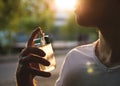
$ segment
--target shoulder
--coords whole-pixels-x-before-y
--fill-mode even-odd
[[[72,55],[78,55],[79,56],[80,55],[85,56],[83,55],[88,56],[92,56],[94,52],[95,43],[90,43],[92,44],[88,44],[80,46],[74,48],[70,51],[68,52],[67,56]]]
[[[71,51],[70,50],[66,56],[66,62],[67,62],[71,63],[69,64],[74,63],[72,64],[76,63],[74,64],[79,63],[83,63],[89,60],[90,60],[90,61],[94,59],[95,55],[94,49],[95,47],[95,43],[91,43],[91,44],[84,45],[73,48]]]
[[[79,72],[83,73],[81,71],[85,71],[84,70],[86,67],[86,63],[89,62],[93,62],[92,57],[93,59],[94,48],[95,44],[93,43],[85,45],[84,45],[73,48],[70,52],[67,53],[69,54],[67,54],[62,66],[62,69],[60,73],[61,74],[59,80],[58,79],[57,84],[61,84],[57,86],[61,86],[63,84],[67,83],[67,81],[71,80],[69,81],[73,80],[72,83],[76,78],[77,80],[76,75],[76,73],[78,77],[78,73],[81,73]],[[73,72],[72,72],[73,70],[77,70]]]

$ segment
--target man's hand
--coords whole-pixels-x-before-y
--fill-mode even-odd
[[[38,63],[39,65],[39,63],[46,66],[49,66],[50,64],[48,61],[41,57],[44,57],[45,55],[44,51],[41,50],[36,47],[32,46],[34,45],[33,40],[35,37],[36,39],[38,32],[39,34],[40,29],[39,28],[34,31],[33,32],[31,36],[28,41],[27,45],[22,51],[20,54],[19,58],[19,62],[16,73],[17,85],[18,86],[34,86],[33,82],[33,78],[36,76],[50,77],[52,75],[48,72],[46,72],[40,71]]]

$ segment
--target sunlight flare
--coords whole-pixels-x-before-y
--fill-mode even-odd
[[[75,5],[76,1],[77,0],[55,0],[55,3],[57,7],[57,9],[62,10],[72,10],[70,11],[74,10]]]

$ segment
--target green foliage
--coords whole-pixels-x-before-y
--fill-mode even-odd
[[[21,10],[20,6],[21,8],[20,4],[20,0],[0,0],[0,29],[5,30],[3,29],[8,29],[8,28],[12,30],[13,30],[17,29],[20,15],[20,10],[21,12],[20,8]]]
[[[19,32],[24,31],[22,32],[28,33],[30,32],[37,27],[40,26],[44,29],[44,31],[48,32],[52,29],[53,25],[54,17],[53,19],[54,15],[54,11],[51,8],[52,1],[50,4],[49,1],[50,0],[0,0],[0,33],[1,31],[5,36],[5,39],[9,41],[10,42],[5,42],[8,44],[4,44],[4,42],[0,42],[1,47],[6,48],[10,51],[12,47],[14,38],[13,39],[12,33],[15,32]],[[2,32],[8,32],[9,33],[5,34]]]
[[[23,8],[23,11],[20,22],[20,28],[24,29],[23,30],[23,31],[30,32],[34,29],[39,26],[43,28],[45,32],[46,31],[48,32],[52,29],[53,25],[54,17],[54,13],[50,6],[51,6],[50,3],[46,2],[48,1],[42,0],[32,0],[26,1],[28,0],[23,0],[23,6],[22,4]]]
[[[47,0],[0,0],[0,29],[2,30],[7,29],[14,31],[21,29],[24,31],[28,32],[32,30],[36,27],[39,26],[43,27],[46,31],[48,31],[53,27],[54,13],[52,9],[51,8],[51,4],[52,2],[50,3],[49,4]]]
[[[2,33],[4,37],[0,37],[1,38],[2,38],[4,39],[0,41],[0,45],[1,43],[0,47],[4,50],[6,50],[4,51],[10,53],[11,51],[13,40],[13,38],[12,33],[18,30],[19,20],[21,12],[21,0],[0,0],[0,29],[1,35]]]

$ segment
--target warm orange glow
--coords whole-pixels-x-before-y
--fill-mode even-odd
[[[55,0],[55,3],[57,7],[57,9],[65,11],[63,10],[69,10],[73,11],[75,6],[76,0]]]

